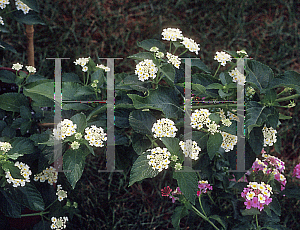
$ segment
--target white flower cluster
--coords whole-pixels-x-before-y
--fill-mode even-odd
[[[157,122],[153,124],[152,129],[153,135],[155,138],[166,137],[175,137],[177,129],[173,121],[167,118],[164,118],[157,120]]]
[[[71,144],[71,148],[74,150],[79,149],[80,145],[80,143],[76,141],[73,141]]]
[[[3,25],[4,25],[4,22],[2,17],[0,15],[0,24]]]
[[[233,82],[237,82],[240,85],[244,85],[246,81],[245,79],[247,78],[243,75],[243,74],[239,72],[237,68],[234,68],[236,69],[230,71],[229,74],[233,79]]]
[[[52,217],[51,219],[52,223],[51,225],[51,229],[54,229],[61,230],[66,228],[66,222],[68,221],[68,217],[59,217],[61,218]]]
[[[88,67],[86,66],[89,61],[90,57],[86,58],[79,58],[75,60],[77,61],[74,61],[75,66],[76,65],[80,65],[82,67],[82,71],[85,72],[89,71],[88,70]]]
[[[183,41],[179,43],[182,43],[185,47],[185,48],[189,49],[190,52],[195,52],[198,56],[198,52],[200,49],[198,46],[198,45],[194,40],[189,38],[183,37],[183,39],[182,37]]]
[[[168,59],[168,63],[170,63],[175,67],[179,69],[181,62],[180,60],[182,59],[178,58],[179,57],[171,54],[172,53],[167,52],[167,56],[166,56]]]
[[[101,69],[105,70],[105,72],[111,71],[110,70],[110,68],[105,66],[102,64],[99,65],[98,63],[96,66],[97,68],[101,68]]]
[[[56,129],[53,129],[53,134],[56,139],[61,140],[65,139],[67,136],[71,136],[76,133],[76,131],[77,125],[72,123],[72,121],[68,119],[65,119],[58,124]]]
[[[264,138],[264,146],[270,145],[268,146],[273,146],[273,144],[277,141],[276,136],[277,131],[271,127],[269,128],[265,127],[267,126],[265,125],[262,130]]]
[[[58,200],[61,201],[65,198],[67,198],[67,191],[62,190],[62,186],[61,185],[57,185],[57,190],[56,195],[58,196]]]
[[[237,115],[234,114],[229,111],[227,111],[227,115],[230,120],[231,120],[239,121],[239,117],[238,119]]]
[[[164,57],[164,53],[160,52],[159,53],[159,48],[155,47],[151,47],[150,50],[150,52],[154,52],[156,57],[159,58],[163,58]]]
[[[156,148],[150,150],[146,150],[152,153],[149,155],[147,155],[147,159],[151,160],[147,163],[152,166],[152,168],[159,171],[160,173],[163,169],[167,169],[168,167],[169,162],[170,164],[169,158],[171,155],[169,151],[165,148],[156,147]]]
[[[6,171],[6,176],[8,184],[9,183],[13,183],[13,187],[24,186],[25,186],[25,182],[30,182],[30,176],[32,173],[27,164],[20,162],[16,162],[14,165],[20,169],[20,174],[25,178],[23,179],[16,179],[12,178],[11,173],[8,171]]]
[[[27,14],[29,12],[30,8],[25,4],[21,1],[20,0],[16,0],[16,7],[18,10],[22,10],[24,14]]]
[[[189,157],[194,160],[198,160],[199,157],[198,156],[201,149],[198,145],[197,142],[190,140],[185,141],[187,142],[181,141],[180,140],[179,144],[185,156],[185,157]]]
[[[36,72],[36,68],[32,66],[26,66],[26,70],[27,69],[29,73],[35,73]]]
[[[227,61],[231,61],[232,57],[231,59],[231,56],[223,51],[219,52],[217,50],[216,55],[214,58],[214,60],[216,60],[221,63],[222,66],[225,66]]]
[[[146,59],[145,60],[140,62],[136,65],[135,74],[138,75],[138,79],[141,81],[144,81],[149,79],[150,78],[154,79],[156,76],[157,71],[158,73],[158,69],[155,65],[152,60]]]
[[[34,177],[34,181],[36,181],[40,180],[40,182],[45,182],[47,180],[50,185],[54,185],[52,184],[57,182],[58,175],[58,171],[57,173],[56,169],[51,166],[48,168],[47,168],[40,173],[35,175]]]
[[[0,8],[3,9],[7,6],[6,5],[10,4],[9,0],[0,0]]]
[[[23,67],[23,65],[19,63],[15,63],[17,64],[13,64],[12,69],[18,71],[22,69]],[[32,66],[26,66],[27,71],[30,73],[34,73],[36,72],[36,68]]]
[[[4,153],[8,152],[12,147],[10,143],[6,142],[0,142],[0,150],[4,151]]]
[[[220,125],[216,124],[215,121],[211,121],[213,122],[206,124],[209,129],[207,130],[213,135],[216,133],[220,132],[218,129],[219,126],[220,128]]]
[[[248,57],[248,55],[246,51],[244,50],[240,50],[242,51],[237,51],[237,54],[239,54],[244,57]]]
[[[191,124],[192,128],[195,128],[199,130],[203,127],[204,124],[208,125],[211,121],[209,117],[210,113],[209,110],[205,109],[199,109],[201,110],[196,109],[194,113],[192,113],[191,118]]]
[[[225,111],[224,113],[223,109],[219,109],[219,112],[218,112],[221,118],[221,121],[223,125],[228,127],[233,123],[229,120],[231,119],[226,118]]]
[[[164,37],[161,39],[169,41],[177,41],[177,39],[183,39],[182,31],[180,31],[177,27],[176,29],[172,28],[166,28],[168,29],[163,29],[162,36]]]
[[[89,128],[88,126],[85,130],[86,136],[85,134],[85,139],[88,140],[90,145],[92,146],[99,147],[104,147],[103,142],[107,140],[107,134],[105,133],[104,132],[103,128],[99,128],[94,125],[93,125]]]
[[[225,148],[225,152],[230,152],[228,151],[233,150],[234,147],[237,143],[237,136],[229,134],[225,132],[221,132],[222,138],[223,136],[223,141],[221,146],[224,150]]]

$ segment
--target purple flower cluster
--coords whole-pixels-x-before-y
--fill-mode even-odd
[[[265,206],[270,204],[272,202],[272,198],[270,198],[270,196],[272,192],[272,188],[270,185],[266,184],[263,182],[260,184],[256,182],[249,182],[246,189],[245,187],[241,195],[245,200],[244,204],[246,205],[246,209],[255,208],[259,209],[261,212]]]
[[[170,196],[168,197],[172,199],[172,203],[175,203],[176,200],[179,200],[179,198],[174,195],[179,195],[183,193],[181,192],[179,187],[177,187],[175,191],[172,192],[172,189],[168,186],[166,187],[163,188],[165,189],[161,189],[162,196]]]
[[[214,189],[212,187],[208,182],[209,181],[205,181],[203,180],[198,182],[198,187],[200,190],[201,191],[197,191],[197,196],[200,196],[200,194],[205,193],[206,193],[208,188],[210,190]]]
[[[293,177],[295,177],[299,179],[300,179],[300,163],[296,165],[293,171]]]

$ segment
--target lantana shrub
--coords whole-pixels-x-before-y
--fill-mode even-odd
[[[291,197],[290,177],[286,174],[284,161],[270,154],[270,149],[274,148],[280,154],[280,138],[276,133],[281,120],[291,118],[279,113],[280,102],[291,100],[300,96],[299,73],[290,70],[276,77],[269,67],[252,59],[248,59],[247,51],[216,51],[214,60],[205,60],[216,63],[216,69],[211,70],[196,56],[201,52],[200,45],[194,40],[184,36],[179,28],[165,28],[162,33],[162,40],[148,39],[137,44],[143,51],[128,57],[134,60],[135,69],[133,73],[114,73],[114,138],[117,169],[130,170],[129,186],[148,178],[152,178],[168,172],[175,181],[166,181],[161,191],[161,198],[169,197],[175,206],[172,221],[175,229],[180,229],[180,220],[186,216],[191,217],[195,214],[201,218],[195,218],[191,225],[211,229],[285,229],[279,222],[281,214],[280,201],[282,196]],[[107,124],[107,110],[109,106],[105,102],[108,97],[108,80],[105,75],[114,70],[102,64],[97,64],[89,57],[79,57],[74,62],[79,71],[75,73],[62,73],[61,84],[61,122],[53,123],[55,113],[54,80],[38,74],[38,70],[19,63],[13,63],[12,70],[0,69],[0,81],[16,85],[16,91],[0,95],[0,188],[1,212],[8,217],[18,218],[30,215],[38,215],[43,219],[37,224],[36,228],[47,226],[53,229],[64,229],[78,211],[76,202],[72,204],[68,197],[68,189],[74,189],[84,170],[86,157],[90,154],[112,154],[106,151],[109,134]],[[245,137],[245,171],[237,171],[237,147],[239,139],[237,132],[238,123],[245,119],[244,133]],[[240,88],[244,89],[245,118],[237,110],[237,95]],[[189,86],[186,81],[187,69],[191,69],[191,95],[185,95]],[[238,63],[240,59],[244,60],[244,73],[239,72]],[[61,157],[54,153],[58,142],[61,146]],[[298,180],[300,172],[297,165],[292,175]],[[25,207],[37,212],[30,214],[21,214]],[[54,164],[62,160],[62,171],[58,170]],[[185,100],[187,96],[192,97],[192,102]],[[188,133],[186,129],[187,123],[190,128]],[[296,105],[291,101],[289,107]],[[188,107],[192,103],[190,114]]]

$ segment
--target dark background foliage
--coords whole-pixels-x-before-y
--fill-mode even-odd
[[[200,44],[201,49],[199,55],[203,62],[211,68],[217,67],[217,63],[213,59],[215,52],[222,50],[239,50],[244,49],[248,52],[249,56],[270,66],[276,75],[290,69],[300,73],[299,51],[300,37],[300,3],[295,0],[281,0],[277,1],[263,0],[234,0],[230,1],[216,0],[212,1],[204,0],[167,0],[163,1],[155,0],[151,1],[109,0],[40,0],[40,14],[47,26],[35,26],[35,61],[38,72],[52,78],[54,67],[53,62],[45,59],[51,57],[71,58],[63,63],[63,71],[69,72],[75,69],[73,62],[76,58],[89,56],[95,60],[102,57],[117,57],[125,59],[116,62],[116,72],[133,71],[135,66],[133,61],[125,58],[139,51],[136,42],[151,38],[161,39],[161,32],[163,28],[172,27],[180,28],[185,36],[193,39]],[[159,174],[157,178],[147,179],[128,188],[128,175],[131,159],[127,159],[128,153],[133,150],[129,146],[128,149],[117,149],[118,153],[117,166],[124,169],[124,173],[101,173],[97,171],[105,168],[105,156],[101,153],[88,158],[86,168],[82,178],[78,183],[74,191],[69,191],[69,197],[78,203],[81,214],[73,219],[68,225],[72,229],[163,229],[172,228],[170,217],[176,205],[172,204],[170,199],[160,197],[160,189],[166,185],[175,186],[174,182],[167,172]],[[287,166],[286,173],[290,174],[293,166],[300,162],[299,151],[300,146],[299,135],[300,126],[299,105],[293,108],[285,110],[283,114],[294,117],[281,124],[278,134],[281,138],[282,146],[280,153],[271,152],[285,161]],[[19,53],[3,52],[0,62],[2,66],[11,67],[13,63],[19,62],[27,64],[25,26],[8,20],[10,33],[1,35],[2,40],[14,46]],[[292,229],[299,229],[300,225],[297,220],[300,213],[300,205],[296,199],[283,199],[281,223]],[[182,220],[182,229],[192,229],[192,224],[193,215]],[[197,219],[195,227],[201,228],[201,220]]]

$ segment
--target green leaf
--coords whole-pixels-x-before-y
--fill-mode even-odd
[[[205,87],[207,89],[223,89],[223,85],[222,85],[218,83],[213,83]]]
[[[0,40],[0,48],[2,48],[2,49],[10,51],[16,54],[17,54],[17,52],[12,46],[7,43],[4,42]]]
[[[104,104],[101,104],[99,105],[88,115],[87,120],[88,121],[92,118],[97,116],[98,114],[106,112],[107,108],[106,104],[102,105]]]
[[[2,130],[2,136],[9,137],[7,138],[11,139],[16,136],[16,130],[8,126],[6,127]]]
[[[22,194],[22,196],[17,198],[21,199],[20,198],[22,199],[22,203],[30,209],[36,211],[43,211],[45,207],[45,205],[41,194],[40,193],[33,184],[29,183],[27,183],[26,186],[22,187],[19,188],[19,190]]]
[[[114,115],[115,117],[115,126],[121,128],[129,128],[130,126],[129,120],[130,110],[124,109],[115,109]]]
[[[299,82],[300,77],[300,73],[293,71],[285,71],[284,74],[277,77],[272,80],[272,82],[270,82],[270,88],[276,88],[282,86],[293,88],[297,91],[298,95],[300,92],[300,80]]]
[[[249,215],[259,215],[260,213],[260,211],[258,209],[254,208],[249,208],[251,209],[240,210],[242,215],[244,216]]]
[[[205,64],[199,59],[192,59],[191,62],[191,66],[194,66],[203,71],[206,73],[211,73],[211,72]],[[183,58],[182,62],[185,63],[185,61]]]
[[[7,157],[10,159],[15,160],[19,157],[24,155],[25,154],[14,153],[12,154],[7,154]]]
[[[272,201],[269,205],[270,209],[274,211],[276,215],[281,216],[281,207],[279,202],[276,197],[272,197]]]
[[[15,73],[11,72],[13,71],[4,70],[0,70],[0,79],[2,82],[9,83],[15,83],[16,77]]]
[[[132,100],[135,108],[138,109],[154,109],[162,111],[168,118],[177,118],[181,115],[182,111],[180,108],[180,106],[177,95],[177,91],[171,88],[168,88],[159,86],[157,89],[149,91],[149,95],[145,96],[147,97],[143,97],[133,94],[128,94],[128,95]]]
[[[71,110],[80,111],[84,110],[86,111],[92,109],[92,107],[91,107],[87,104],[81,103],[75,102],[77,103],[63,103],[62,106],[62,110]]]
[[[32,87],[28,86],[24,87],[24,91],[30,93],[41,95],[53,100],[54,100],[54,82],[45,82],[43,83],[42,83]]]
[[[72,82],[63,82],[62,85],[62,100],[72,100],[70,101],[76,100],[80,100],[85,98],[83,97],[76,97],[75,95],[78,90],[82,87],[81,84]]]
[[[139,155],[140,155],[144,152],[151,147],[151,141],[144,135],[137,133],[134,132],[131,137],[132,146],[135,152]]]
[[[213,215],[208,217],[211,219],[214,219],[215,220],[222,225],[223,228],[226,229],[226,225],[225,221],[220,218],[221,217],[217,215]]]
[[[152,135],[152,127],[155,122],[156,122],[156,118],[148,111],[134,110],[136,111],[132,111],[129,116],[129,123],[133,130],[139,133],[145,134]]]
[[[99,87],[106,81],[106,77],[104,75],[104,71],[101,69],[99,69],[95,71],[91,76],[91,82],[95,81],[93,80],[98,80],[97,86]]]
[[[63,73],[62,76],[62,82],[69,82],[82,83],[78,75],[74,73]]]
[[[21,205],[17,204],[19,203],[14,202],[14,200],[9,192],[2,189],[0,189],[0,200],[1,206],[0,204],[0,209],[5,215],[6,216],[14,218],[21,218]]]
[[[82,133],[87,126],[87,123],[85,114],[81,113],[79,113],[75,115],[70,118],[70,120],[72,120],[77,126],[76,132],[81,133]]]
[[[39,24],[42,25],[46,25],[43,20],[39,17],[38,13],[34,11],[30,11],[26,14],[25,14],[20,10],[13,12],[12,13],[16,21],[19,21],[17,22],[29,25],[35,25]]]
[[[135,59],[141,61],[145,60],[146,59],[154,60],[155,58],[154,59],[154,54],[149,52],[141,52],[136,54],[135,54],[128,57],[129,58]]]
[[[63,158],[63,169],[66,177],[70,183],[73,189],[75,188],[77,182],[78,182],[82,175],[84,169],[85,163],[86,154],[81,151],[80,149],[76,150],[69,149],[64,153]]]
[[[219,89],[218,92],[221,98],[225,98],[233,94],[233,92],[229,93],[225,93],[222,89]]]
[[[276,91],[273,89],[268,90],[266,92],[265,99],[266,99],[268,103],[274,103],[276,99],[277,95]]]
[[[172,155],[176,155],[178,156],[180,152],[179,140],[177,138],[169,137],[162,137],[161,140],[167,148]]]
[[[43,134],[34,134],[29,137],[29,139],[35,142],[35,145],[38,145],[40,143],[45,142],[49,140],[50,135],[46,133],[41,133]]]
[[[10,172],[12,177],[15,179],[23,179],[25,178],[21,175],[20,170],[17,166],[14,166],[14,163],[10,161],[7,161],[2,164],[2,168],[4,171],[8,171]]]
[[[212,113],[209,115],[209,119],[210,117],[211,121],[215,121],[216,125],[217,124],[221,121],[221,117],[218,115],[220,114]]]
[[[292,117],[283,115],[284,114],[279,113],[279,119],[284,119],[282,120],[288,119],[292,119]]]
[[[263,93],[270,87],[270,83],[274,80],[274,75],[272,70],[267,66],[257,61],[251,60],[252,61],[248,61],[245,69],[247,73],[246,80],[248,82],[255,84],[259,90]]]
[[[177,206],[174,211],[172,217],[172,223],[175,229],[178,230],[180,229],[179,224],[181,219],[189,214],[187,208],[184,206]]]
[[[140,41],[142,42],[137,41],[137,46],[147,50],[147,52],[148,50],[149,52],[152,47],[156,47],[159,48],[160,53],[161,52],[165,52],[165,44],[158,40],[154,39],[146,39],[148,40]]]
[[[197,142],[203,152],[204,148],[205,150],[207,146],[208,137],[209,139],[209,134],[203,132],[197,131],[193,131],[192,134],[192,139]]]
[[[262,126],[269,116],[275,113],[275,111],[273,107],[267,107],[263,106],[257,102],[253,101],[251,101],[247,103],[246,107],[245,128],[249,129],[248,130],[248,133],[250,133],[253,128],[254,127],[258,127]]]
[[[94,89],[90,86],[80,86],[82,87],[78,87],[75,94],[73,95],[76,97],[86,95],[94,95],[95,93]]]
[[[38,82],[45,82],[50,81],[50,80],[42,76],[37,74],[32,74],[34,75],[29,75],[26,80],[26,84]]]
[[[237,135],[237,121],[231,121],[232,123],[229,127],[225,126],[221,126],[220,129],[220,130],[235,136]]]
[[[248,141],[253,151],[257,156],[260,155],[263,147],[263,138],[264,140],[263,134],[261,128],[255,127],[254,127],[249,135],[249,137]]]
[[[20,108],[20,114],[23,119],[25,119],[30,120],[32,116],[31,112],[29,108],[30,107],[22,106]]]
[[[197,95],[202,94],[206,94],[206,89],[203,85],[199,84],[194,84],[196,83],[192,84],[192,90],[195,90],[197,94]]]
[[[134,183],[142,180],[146,178],[153,178],[157,176],[159,172],[157,171],[159,170],[154,170],[149,164],[149,159],[147,159],[147,153],[144,153],[137,158],[133,165],[131,170],[130,175],[129,187],[133,185]]]
[[[160,67],[161,71],[164,75],[165,76],[170,80],[170,82],[174,83],[175,75],[175,71],[172,65],[173,64],[164,64],[161,68]]]
[[[11,146],[12,144],[12,148],[8,153],[9,155],[12,151],[12,153],[27,154],[33,154],[35,151],[35,147],[34,142],[27,138],[23,137],[15,137],[12,141]]]
[[[23,106],[23,105],[28,107],[29,105],[27,98],[22,94],[14,93],[5,93],[1,95],[0,96],[0,108],[7,111],[18,112],[20,112],[20,107]]]
[[[227,84],[231,84],[232,82],[232,78],[227,72],[226,74],[223,72],[221,72],[219,76],[219,77],[221,81],[224,86]],[[232,83],[235,85],[236,87],[236,83]]]
[[[184,169],[185,170],[175,171],[173,174],[173,178],[177,180],[178,186],[185,197],[188,200],[194,205],[195,205],[195,200],[197,195],[198,187],[198,180],[196,172],[191,168],[185,166]]]
[[[223,138],[221,134],[219,133],[215,133],[214,135],[210,134],[209,137],[207,144],[207,151],[210,159],[212,160],[219,149],[220,148],[223,141]]]

